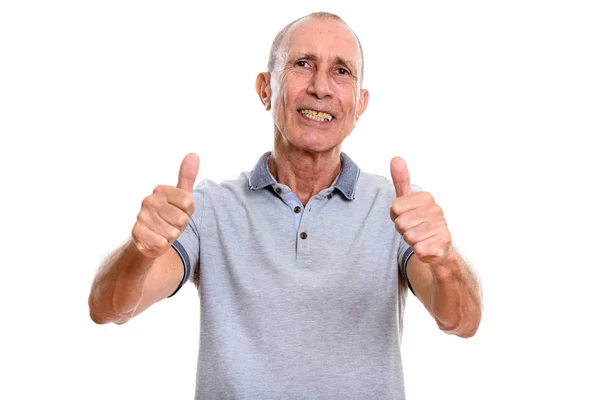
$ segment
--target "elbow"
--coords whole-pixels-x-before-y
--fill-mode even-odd
[[[99,325],[106,324],[111,322],[116,324],[121,325],[129,321],[130,318],[122,317],[115,317],[111,315],[105,313],[101,313],[94,310],[91,307],[89,313],[91,320],[95,323]]]
[[[472,315],[461,318],[452,324],[445,323],[439,320],[436,320],[439,329],[448,334],[454,335],[463,338],[470,338],[474,336],[478,331],[481,319],[481,311],[474,314],[476,315]]]
[[[477,325],[469,326],[460,329],[455,332],[454,334],[459,337],[464,338],[470,338],[474,336],[478,330],[478,323]]]
[[[439,329],[445,333],[450,335],[454,335],[463,338],[469,338],[473,337],[476,333],[478,329],[478,324],[474,325],[459,325],[455,327],[441,326],[443,325],[438,324]]]
[[[465,320],[462,327],[461,331],[456,335],[462,338],[470,338],[474,336],[477,332],[479,328],[482,316],[482,307],[480,303],[468,316]]]
[[[109,314],[100,310],[98,306],[93,302],[91,297],[88,302],[89,310],[89,315],[92,321],[96,324],[100,325],[110,323],[111,319]]]
[[[90,309],[90,313],[89,314],[91,319],[94,323],[99,325],[108,323],[110,320],[104,316],[98,313],[97,313]]]
[[[88,299],[89,315],[91,320],[96,324],[101,325],[110,323],[123,324],[127,322],[130,318],[126,316],[121,315],[108,311],[95,302],[92,296]]]
[[[88,297],[88,302],[89,314],[90,318],[94,323],[99,325],[108,323],[110,321],[107,314],[101,310],[95,298],[93,288]]]
[[[93,288],[89,295],[88,300],[89,315],[91,320],[96,324],[104,324],[108,322],[103,314],[99,311],[96,303],[97,303],[94,299],[94,295]]]

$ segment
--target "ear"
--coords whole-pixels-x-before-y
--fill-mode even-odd
[[[267,111],[271,109],[271,98],[272,92],[270,82],[271,74],[268,72],[263,72],[258,74],[255,84],[256,91],[260,99],[264,106]]]
[[[357,121],[365,110],[366,110],[369,100],[369,93],[367,89],[361,89],[361,91],[355,119]]]

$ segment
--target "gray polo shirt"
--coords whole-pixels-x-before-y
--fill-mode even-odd
[[[387,178],[362,172],[348,156],[342,153],[342,169],[332,186],[314,195],[304,207],[287,186],[277,183],[268,170],[267,161],[270,153],[265,153],[250,173],[244,172],[236,179],[218,184],[208,180],[201,181],[194,190],[196,209],[185,231],[173,245],[183,260],[185,269],[184,281],[191,280],[197,284],[200,298],[200,340],[195,399],[404,399],[404,385],[400,349],[403,311],[408,287],[400,274],[413,251],[397,232],[389,216],[389,208],[395,196],[393,184]]]

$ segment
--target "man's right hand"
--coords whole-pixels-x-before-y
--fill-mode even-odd
[[[194,183],[198,173],[200,160],[197,154],[190,153],[183,160],[180,167],[177,187],[162,185],[157,186],[151,195],[143,200],[141,209],[137,217],[137,221],[132,230],[132,238],[138,250],[148,258],[157,258],[165,254],[172,244],[181,234],[186,227],[195,207],[193,196]]]

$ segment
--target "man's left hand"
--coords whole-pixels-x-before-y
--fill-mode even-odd
[[[422,191],[412,192],[409,172],[405,161],[399,157],[394,157],[391,161],[390,166],[392,178],[395,187],[396,197],[390,208],[390,217],[394,221],[396,229],[413,249],[418,258],[424,263],[435,264],[443,262],[452,251],[451,246],[451,236],[442,210],[430,193]]]

